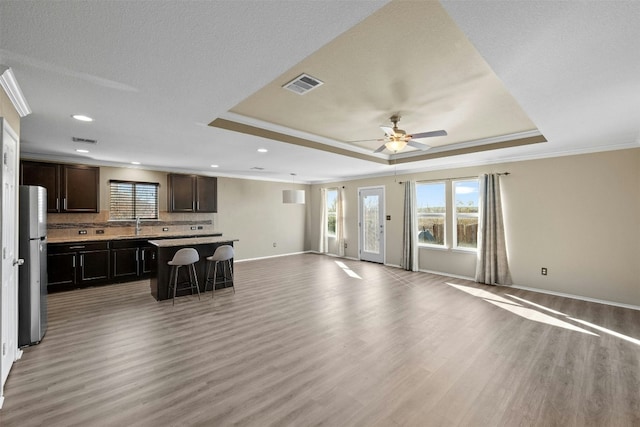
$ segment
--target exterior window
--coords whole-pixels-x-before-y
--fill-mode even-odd
[[[338,192],[337,189],[328,189],[326,192],[326,200],[327,216],[326,214],[327,222],[327,234],[330,236],[335,236],[336,234],[337,203],[337,196]]]
[[[158,183],[152,183],[129,182],[117,181],[110,181],[110,220],[135,220],[136,218],[145,219],[158,219]]]
[[[466,249],[477,249],[478,219],[479,184],[477,180],[470,180],[468,181],[454,181],[453,185],[454,217],[453,221],[454,241],[455,248]]]
[[[445,246],[445,241],[446,199],[445,182],[438,182],[434,183],[416,183],[416,209],[418,229],[418,244]]]

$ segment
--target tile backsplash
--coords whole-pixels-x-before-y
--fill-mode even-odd
[[[65,214],[52,213],[47,216],[48,239],[61,239],[77,237],[81,230],[86,230],[86,237],[95,236],[126,236],[135,235],[135,221],[109,221],[109,211],[104,211],[99,213],[75,214]],[[202,233],[219,231],[214,229],[214,213],[179,213],[159,212],[159,220],[141,220],[141,235],[149,235],[191,233]],[[198,227],[193,231],[191,227]]]

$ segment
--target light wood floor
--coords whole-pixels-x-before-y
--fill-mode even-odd
[[[25,349],[22,359],[15,364],[5,389],[5,406],[0,412],[0,426],[157,426],[174,425],[309,426],[640,426],[640,312],[631,310],[517,290],[484,286],[461,280],[313,254],[305,254],[236,264],[237,290],[204,295],[201,301],[192,296],[181,297],[173,308],[170,301],[158,303],[149,294],[148,281],[87,289],[50,295],[48,334],[40,345]]]

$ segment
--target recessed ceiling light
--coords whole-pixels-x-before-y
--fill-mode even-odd
[[[217,168],[220,166],[218,165],[213,164],[209,166],[213,168]]]
[[[87,122],[91,122],[95,120],[89,116],[77,114],[76,115],[72,115],[72,119],[73,118],[77,120]]]
[[[136,165],[140,165],[141,163],[137,161],[132,161],[131,164]]]
[[[76,149],[75,151],[79,153],[89,153],[89,150],[83,149]]]
[[[259,148],[257,151],[261,153],[265,153],[269,151],[265,148]]]

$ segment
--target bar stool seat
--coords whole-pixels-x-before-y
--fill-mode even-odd
[[[222,263],[224,283],[231,281],[232,288],[235,294],[235,286],[233,276],[233,267],[231,261],[234,257],[234,248],[230,245],[222,245],[217,247],[213,255],[206,258],[207,262],[207,265],[205,277],[205,287],[204,291],[206,292],[209,283],[212,283],[212,298],[214,297],[217,275],[217,271],[218,263]],[[228,266],[230,277],[227,278],[225,267],[227,264]],[[212,277],[210,277],[211,267],[212,263],[214,266],[214,272]]]
[[[200,294],[195,267],[195,263],[199,261],[199,253],[193,248],[182,248],[175,253],[172,259],[168,263],[171,267],[169,278],[169,293],[173,288],[173,306],[175,303],[175,299],[179,284],[180,285],[189,285],[181,288],[182,289],[191,289],[192,296],[193,294],[194,287],[198,293],[198,297],[200,300]],[[185,266],[186,266],[189,274],[189,282],[178,283],[179,268]]]

